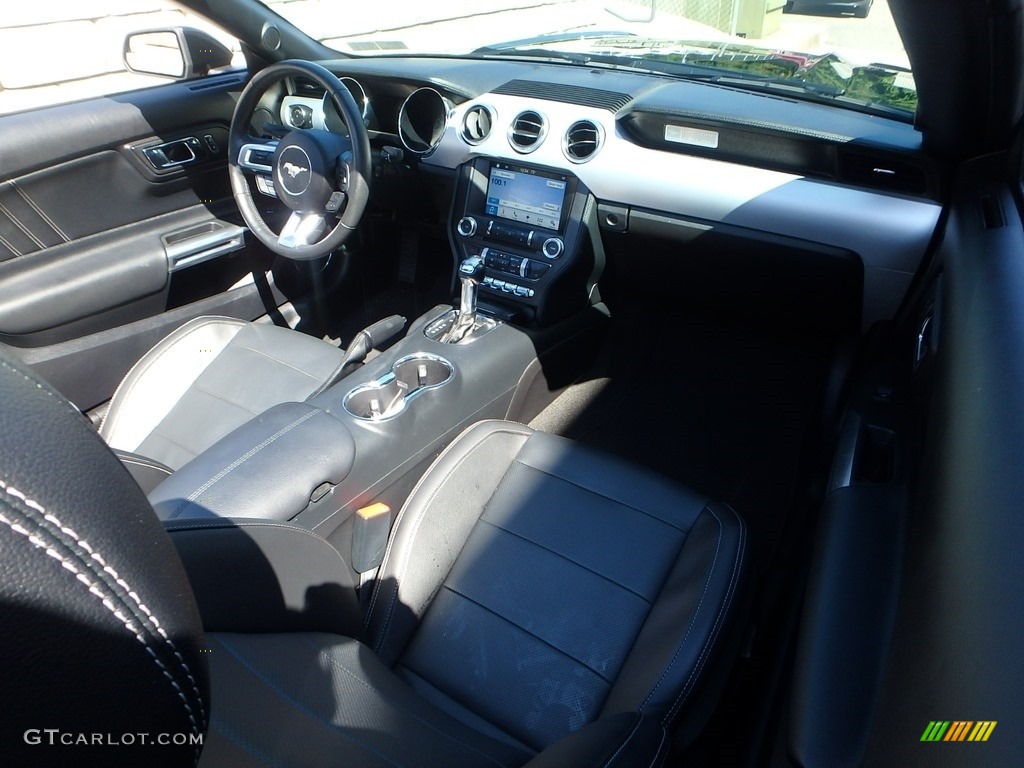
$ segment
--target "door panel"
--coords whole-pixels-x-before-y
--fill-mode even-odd
[[[234,206],[226,169],[227,128],[245,75],[238,72],[0,117],[0,340],[43,373],[83,410],[103,401],[138,355],[167,331],[198,314],[222,313],[254,319],[280,299],[264,284],[258,289],[251,272],[262,277],[266,256],[246,245],[246,232]]]

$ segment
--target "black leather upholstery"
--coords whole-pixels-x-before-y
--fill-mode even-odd
[[[589,756],[576,765],[655,765],[667,751],[666,734],[686,710],[727,626],[743,568],[746,533],[742,522],[729,508],[711,503],[652,475],[514,423],[484,422],[464,433],[427,472],[399,516],[367,617],[365,645],[318,635],[213,636],[224,652],[211,657],[215,702],[221,691],[245,691],[234,706],[215,711],[204,765],[247,765],[286,759],[295,744],[304,745],[298,764],[316,765],[322,754],[345,754],[346,765],[520,765],[532,754],[538,766],[561,765],[569,754]],[[387,738],[398,729],[407,739]],[[292,742],[280,742],[286,729]]]
[[[272,406],[287,401],[303,401],[337,373],[345,352],[324,342],[286,328],[223,317],[199,317],[173,332],[140,359],[127,375],[115,393],[100,433],[112,448],[136,453],[176,470],[231,431]]]
[[[176,733],[191,739],[204,733],[209,710],[206,670],[200,651],[203,643],[200,622],[181,563],[140,489],[79,412],[46,384],[0,353],[0,550],[0,745],[5,765],[67,764],[91,761],[80,746],[47,746],[45,733],[25,734],[30,730],[56,729],[73,734]],[[194,742],[178,746],[127,746],[105,751],[95,764],[154,765],[190,764],[199,750]],[[42,744],[26,743],[37,736]]]
[[[0,357],[0,557],[3,751],[10,764],[188,765],[194,763],[203,732],[202,766],[392,766],[653,766],[665,759],[671,726],[684,717],[727,628],[743,570],[746,530],[736,514],[650,475],[557,438],[503,421],[474,425],[446,450],[415,488],[397,521],[363,627],[357,624],[349,569],[327,542],[294,525],[266,521],[180,520],[169,522],[181,559],[130,475],[73,408],[44,384]],[[185,734],[182,745],[96,748],[85,757],[24,739],[32,729],[98,734]],[[221,631],[202,634],[200,618]]]
[[[351,434],[342,422],[319,408],[304,403],[286,402],[275,406],[244,424],[209,447],[201,456],[180,468],[148,494],[160,519],[216,517],[242,517],[288,520],[303,510],[310,501],[312,491],[325,483],[337,486],[348,474],[354,461],[355,445]]]
[[[423,478],[401,513],[368,615],[368,642],[411,686],[438,706],[467,708],[538,752],[599,716],[636,711],[671,726],[693,692],[733,604],[745,554],[745,529],[736,514],[647,473],[555,437],[506,422],[483,422],[462,435]]]

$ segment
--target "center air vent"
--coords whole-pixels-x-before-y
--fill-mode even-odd
[[[461,136],[468,144],[477,145],[486,139],[490,134],[494,121],[494,113],[490,107],[483,105],[477,105],[468,109],[463,119]]]
[[[572,163],[582,163],[591,159],[600,148],[603,142],[603,132],[600,126],[591,120],[581,120],[572,124],[563,138],[563,152]]]
[[[509,142],[516,151],[522,153],[529,153],[538,148],[546,136],[547,126],[545,118],[539,112],[528,110],[517,115],[509,128],[508,137]]]

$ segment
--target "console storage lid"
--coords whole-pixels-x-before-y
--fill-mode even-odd
[[[305,403],[289,402],[275,406],[230,433],[158,485],[148,496],[160,519],[231,517],[290,520],[313,503],[328,500],[331,490],[348,475],[354,460],[355,445],[352,436],[343,423],[321,409]]]

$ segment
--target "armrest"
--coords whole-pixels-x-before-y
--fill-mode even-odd
[[[361,616],[351,570],[338,551],[322,538],[299,526],[263,520],[185,519],[164,522],[189,577],[205,631],[229,632],[270,632],[315,631],[355,636],[361,631]]]
[[[354,461],[355,443],[345,425],[325,411],[305,403],[287,402],[275,406],[234,430],[172,474],[149,493],[149,499],[161,520],[185,518],[259,518],[282,521],[292,519],[309,505],[315,489],[335,486],[347,477]]]
[[[595,765],[607,768],[651,768],[662,764],[667,757],[670,745],[667,733],[658,720],[635,713],[619,713],[602,717],[565,737],[538,754],[526,764],[523,768],[590,768]]]

